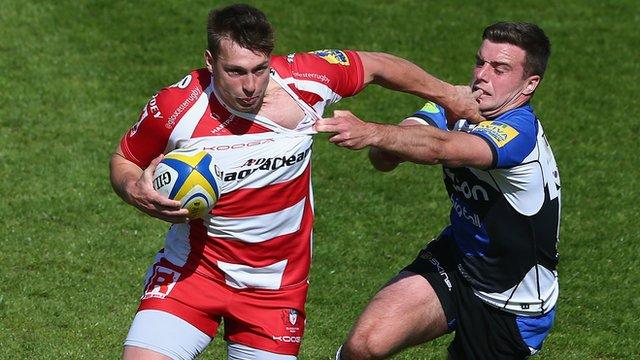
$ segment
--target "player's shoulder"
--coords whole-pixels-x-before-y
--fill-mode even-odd
[[[157,94],[157,96],[167,100],[178,99],[184,99],[195,93],[201,93],[208,87],[211,82],[211,76],[209,72],[206,68],[200,68],[192,71],[173,84],[163,87]]]
[[[422,123],[437,127],[441,129],[447,129],[447,122],[446,115],[445,111],[443,107],[431,101],[427,101],[423,106],[409,118],[414,119]]]
[[[150,111],[154,113],[155,117],[160,118],[167,118],[178,109],[182,108],[182,112],[192,106],[209,85],[211,82],[211,76],[207,69],[203,68],[194,70],[189,73],[176,82],[168,86],[164,87],[149,99],[148,107]]]
[[[537,136],[538,128],[538,121],[530,105],[526,104],[506,112],[493,119],[481,123],[476,127],[475,131],[484,131],[498,139],[508,139],[520,137],[520,141],[527,140],[528,143],[534,143]]]

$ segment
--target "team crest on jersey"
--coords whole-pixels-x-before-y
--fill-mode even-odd
[[[488,135],[495,142],[497,146],[501,148],[519,135],[519,132],[515,129],[507,124],[497,122],[489,121],[479,123],[475,128],[473,132],[481,132]]]
[[[331,64],[338,64],[342,65],[349,66],[349,60],[347,56],[343,51],[335,49],[325,49],[319,50],[309,52],[316,55],[322,58]]]
[[[419,110],[421,111],[434,114],[438,114],[440,112],[436,105],[432,102],[428,102]]]

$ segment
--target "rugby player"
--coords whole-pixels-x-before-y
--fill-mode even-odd
[[[345,50],[326,50],[277,56],[271,54],[274,44],[272,27],[262,12],[247,5],[233,5],[210,12],[207,25],[208,46],[205,52],[205,68],[194,70],[176,83],[161,90],[150,99],[134,126],[124,135],[111,159],[111,182],[116,192],[129,204],[154,217],[173,223],[166,236],[165,244],[148,270],[139,307],[125,341],[123,359],[192,359],[206,348],[223,322],[229,359],[288,360],[297,358],[305,324],[305,309],[311,253],[313,206],[310,178],[310,166],[313,125],[321,117],[326,106],[358,93],[370,83],[445,103],[452,117],[480,117],[477,104],[469,87],[454,87],[431,76],[414,64],[391,55]],[[152,189],[152,175],[163,154],[178,148],[203,148],[211,153],[215,163],[221,196],[214,209],[202,219],[189,219],[179,203],[162,197]]]
[[[530,100],[543,77],[550,52],[549,39],[537,25],[525,23],[495,23],[484,30],[482,43],[477,53],[471,88],[482,93],[478,98],[481,113],[488,120],[477,124],[451,121],[440,106],[430,102],[398,126],[364,122],[348,112],[337,112],[334,117],[316,122],[316,130],[334,133],[330,140],[337,145],[354,149],[370,146],[370,159],[377,170],[390,171],[403,161],[443,166],[445,186],[451,201],[450,224],[420,252],[417,258],[377,293],[356,322],[336,358],[345,360],[386,358],[408,347],[429,341],[452,331],[456,334],[448,349],[450,359],[523,359],[539,351],[552,326],[558,297],[557,248],[560,213],[560,180],[555,160],[543,129],[530,104]]]

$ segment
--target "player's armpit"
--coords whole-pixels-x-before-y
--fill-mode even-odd
[[[443,146],[441,164],[448,167],[472,167],[480,169],[489,169],[493,164],[494,158],[494,154],[489,144],[481,137],[467,133],[451,131],[447,132]]]

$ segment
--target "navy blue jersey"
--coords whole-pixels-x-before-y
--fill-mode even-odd
[[[558,296],[557,267],[558,260],[557,247],[560,212],[560,180],[555,160],[542,127],[528,104],[507,112],[494,119],[474,125],[461,121],[457,123],[452,131],[463,131],[480,137],[487,142],[493,153],[493,162],[490,169],[484,170],[468,167],[451,168],[443,167],[445,185],[452,204],[450,219],[451,223],[444,231],[456,243],[458,269],[471,285],[478,296],[487,303],[514,313],[530,315],[545,313],[554,306]],[[444,110],[438,105],[429,102],[423,108],[410,117],[448,132]]]

